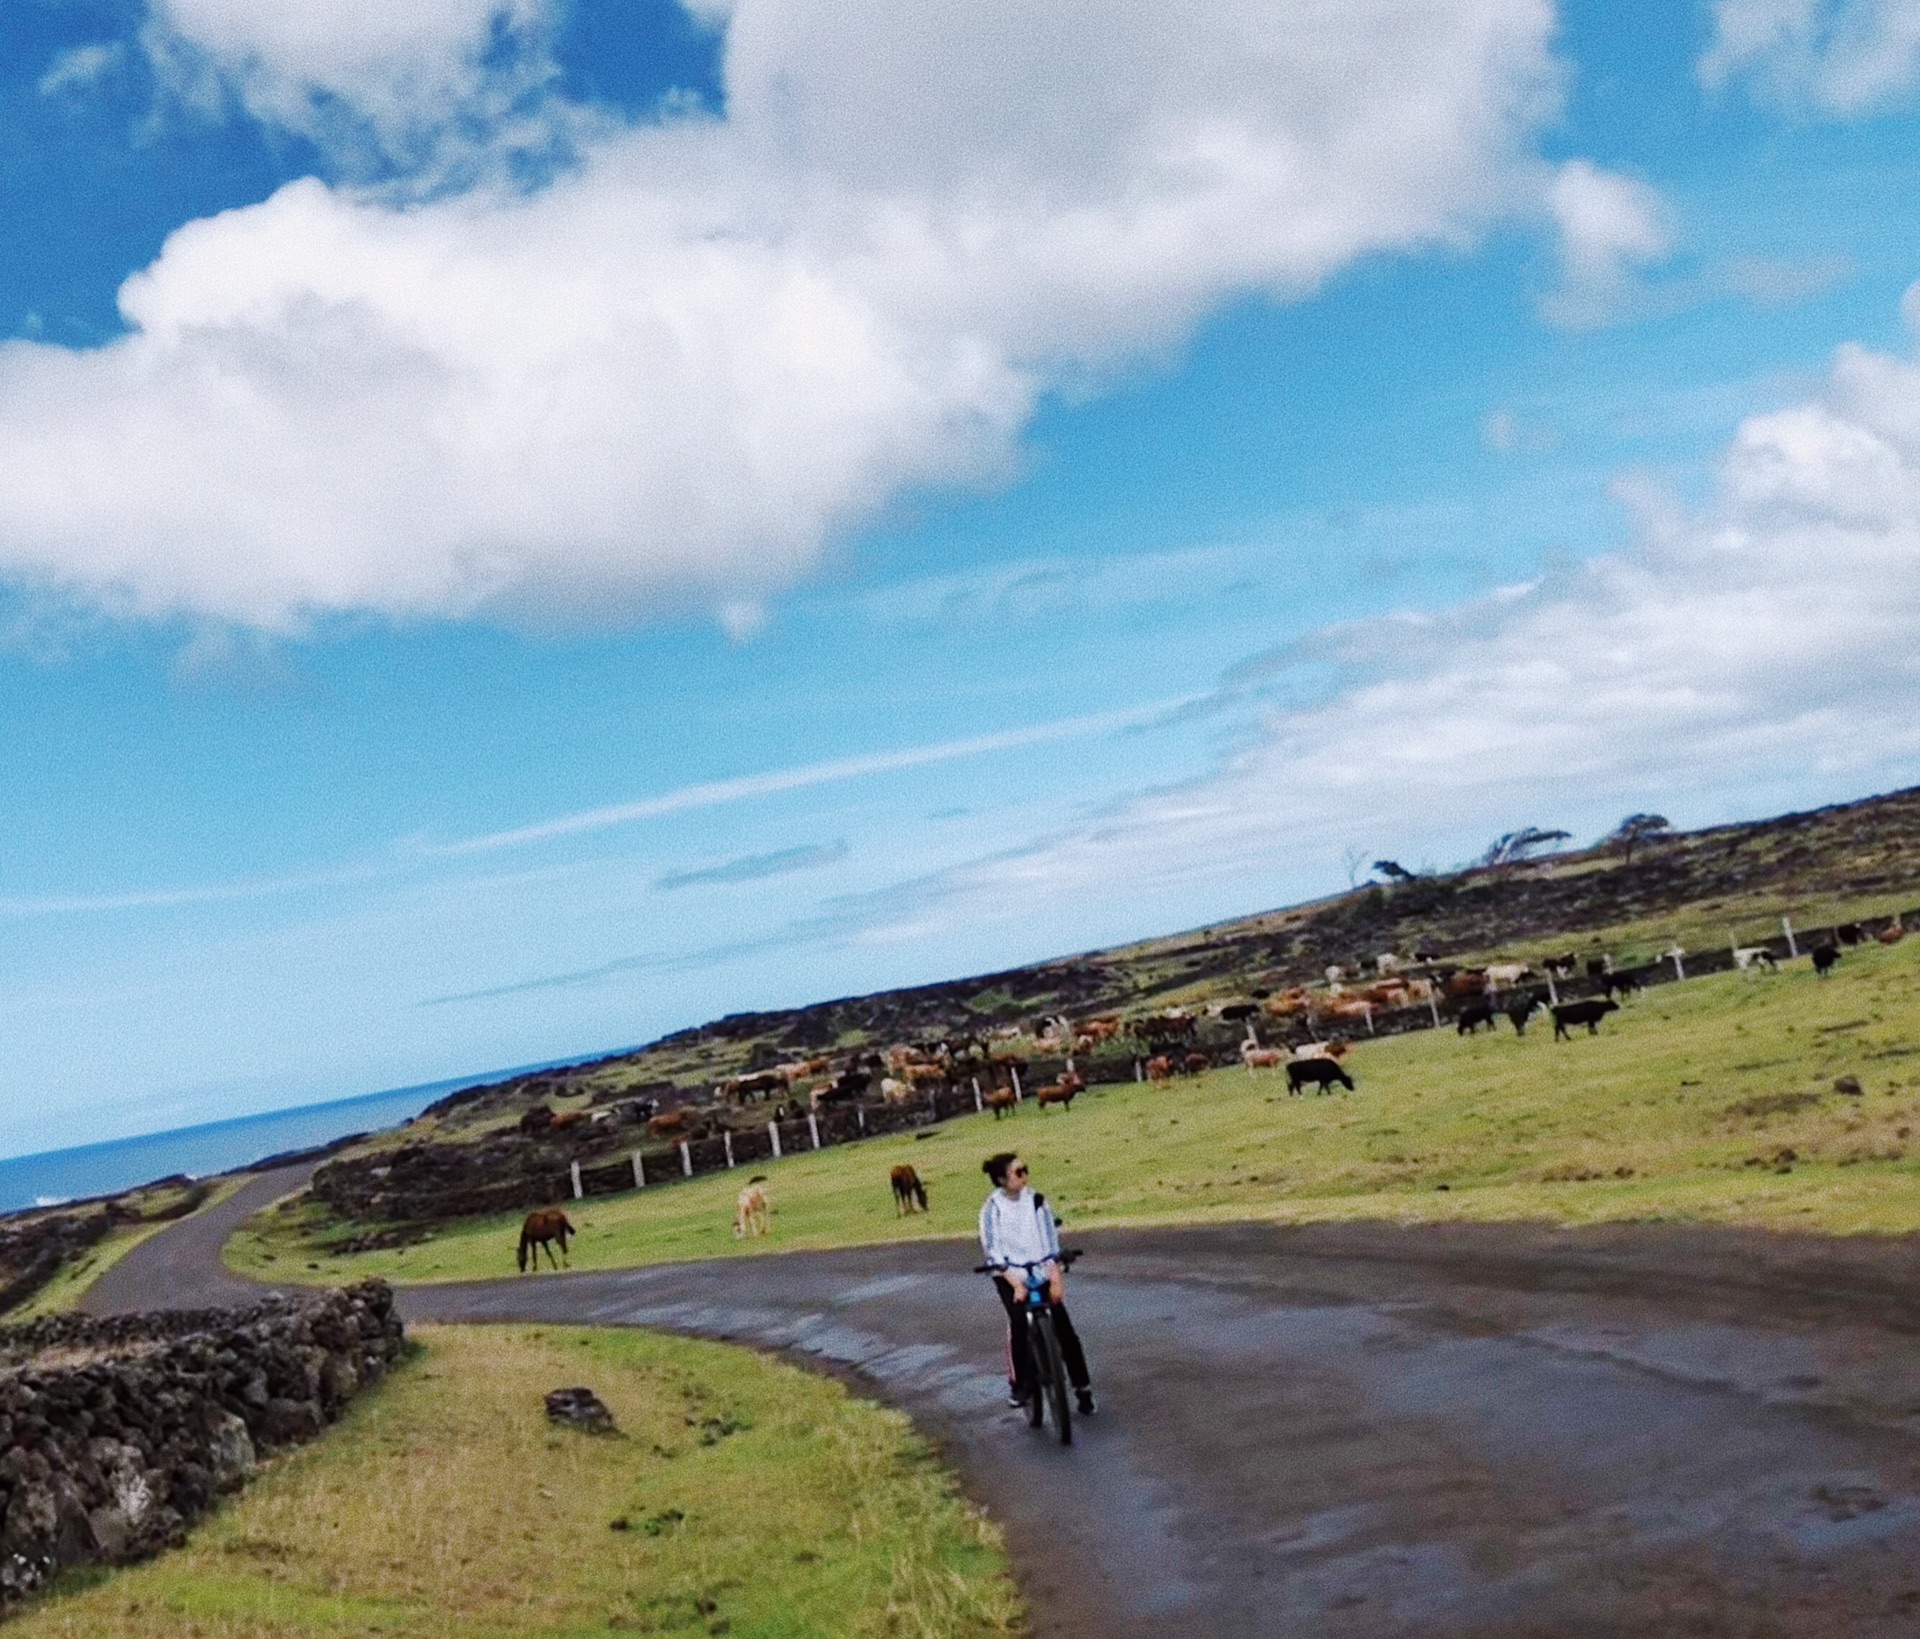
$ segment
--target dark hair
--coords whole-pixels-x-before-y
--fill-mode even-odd
[[[1011,1164],[1017,1157],[1016,1152],[1000,1152],[986,1159],[982,1165],[982,1170],[996,1187],[1004,1186],[1008,1170]]]

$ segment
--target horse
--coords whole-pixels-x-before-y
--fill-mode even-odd
[[[926,1189],[915,1168],[910,1163],[893,1166],[890,1173],[890,1185],[896,1204],[897,1213],[914,1211],[917,1202],[917,1209],[923,1213],[929,1210]]]
[[[737,1196],[734,1230],[735,1238],[743,1238],[749,1235],[764,1236],[769,1232],[770,1203],[762,1185],[764,1177],[757,1175]]]
[[[562,1258],[567,1258],[569,1237],[577,1232],[562,1210],[544,1209],[529,1213],[523,1222],[516,1259],[521,1273],[529,1271],[529,1253],[536,1268],[540,1249],[545,1248],[550,1263],[557,1271],[560,1265],[555,1262],[551,1243],[558,1239]]]

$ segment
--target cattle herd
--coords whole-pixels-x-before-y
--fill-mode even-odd
[[[1114,1013],[1076,1022],[1061,1016],[1044,1020],[1031,1032],[1015,1030],[799,1059],[736,1076],[715,1087],[715,1108],[687,1106],[661,1113],[654,1100],[627,1100],[625,1113],[528,1111],[521,1126],[542,1133],[609,1119],[645,1119],[651,1136],[686,1141],[716,1131],[715,1109],[773,1101],[774,1122],[799,1120],[837,1105],[856,1103],[876,1087],[885,1105],[920,1105],[932,1095],[971,1081],[978,1107],[1002,1119],[1030,1099],[1039,1110],[1069,1110],[1088,1082],[1074,1067],[1074,1055],[1131,1048],[1135,1078],[1156,1085],[1219,1068],[1220,1058],[1197,1044],[1203,1021],[1244,1031],[1237,1055],[1249,1075],[1284,1072],[1289,1094],[1358,1089],[1345,1063],[1354,1024],[1373,1032],[1377,1014],[1418,1007],[1438,1026],[1445,1015],[1461,1038],[1493,1030],[1504,1016],[1518,1037],[1541,1014],[1551,1018],[1556,1042],[1583,1028],[1591,1035],[1643,985],[1632,973],[1616,972],[1609,958],[1566,953],[1538,962],[1493,962],[1478,968],[1445,965],[1423,950],[1410,959],[1389,953],[1374,958],[1370,983],[1345,966],[1329,966],[1324,989],[1297,986],[1215,1005],[1203,1013],[1171,1009],[1129,1019]],[[1855,923],[1841,924],[1804,951],[1817,978],[1827,978],[1849,945],[1899,943],[1907,931],[1897,915],[1874,932]],[[575,1227],[557,1210],[529,1214],[517,1250],[521,1269],[528,1270],[558,1242],[562,1262]],[[738,1194],[733,1229],[737,1239],[766,1237],[772,1212],[764,1175],[755,1175]],[[928,1212],[928,1190],[913,1165],[894,1165],[888,1179],[897,1215]],[[1027,1089],[1021,1082],[1030,1060],[1010,1049],[1028,1034],[1040,1051],[1064,1054],[1065,1067],[1056,1079]],[[1744,973],[1776,973],[1783,957],[1769,946],[1732,946],[1732,967]],[[1263,1045],[1258,1034],[1262,1023],[1285,1045]],[[1680,977],[1683,951],[1667,951]],[[1563,996],[1562,986],[1588,993]]]

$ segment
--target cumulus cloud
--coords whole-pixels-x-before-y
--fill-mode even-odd
[[[1640,292],[1639,275],[1666,259],[1673,249],[1673,233],[1664,204],[1654,190],[1638,180],[1601,170],[1586,160],[1572,160],[1560,166],[1547,192],[1547,205],[1559,231],[1562,272],[1561,284],[1544,298],[1541,310],[1550,321],[1572,328],[1592,328],[1628,313]]]
[[[215,110],[230,95],[255,118],[328,144],[344,159],[416,166],[446,157],[449,148],[471,155],[475,142],[525,144],[541,122],[526,101],[555,75],[550,46],[553,6],[550,0],[304,0],[296,4],[261,4],[256,0],[153,0],[142,44],[165,82],[190,102]],[[551,105],[541,112],[548,119],[563,111]]]
[[[0,350],[0,574],[144,616],[193,615],[280,630],[334,610],[433,618],[489,610],[629,615],[695,603],[748,632],[764,600],[811,571],[835,539],[909,488],[983,481],[1007,472],[1038,393],[1097,383],[1167,349],[1207,310],[1244,293],[1300,296],[1360,256],[1465,243],[1493,217],[1535,208],[1545,173],[1530,148],[1559,93],[1548,0],[1309,0],[1280,29],[1256,0],[1184,7],[1005,0],[934,10],[820,0],[742,0],[723,11],[725,117],[691,113],[590,141],[577,167],[533,192],[499,183],[412,202],[305,180],[257,206],[187,225],[121,293],[129,334],[89,353],[17,341]],[[288,8],[218,0],[164,0],[163,27],[218,63],[258,109],[298,125],[301,98],[334,97],[376,118],[413,119],[419,85],[458,84],[498,28],[534,27],[525,6],[458,0],[398,8],[357,0]],[[1630,262],[1634,245],[1617,236],[1580,266]],[[1592,247],[1605,232],[1579,216],[1567,242]]]
[[[1697,65],[1703,82],[1714,89],[1742,79],[1768,98],[1838,116],[1855,116],[1908,100],[1920,80],[1920,4],[1914,0],[1716,0],[1714,37]]]
[[[1684,812],[1692,796],[1720,804],[1744,791],[1762,805],[1818,770],[1832,789],[1868,790],[1913,781],[1920,752],[1920,363],[1850,345],[1839,350],[1818,398],[1746,421],[1722,458],[1714,501],[1697,511],[1645,505],[1637,544],[1438,617],[1401,616],[1338,629],[1243,668],[1222,687],[1220,704],[1253,703],[1291,674],[1318,667],[1335,679],[1310,706],[1266,711],[1250,744],[1210,779],[1149,796],[1048,844],[973,865],[917,889],[902,924],[920,936],[933,926],[1038,917],[1124,882],[1143,902],[1162,892],[1271,879],[1277,860],[1316,863],[1323,882],[1348,843],[1419,857],[1456,858],[1483,837],[1532,819],[1599,829],[1631,808]],[[1904,304],[1910,327],[1920,333],[1920,285]]]

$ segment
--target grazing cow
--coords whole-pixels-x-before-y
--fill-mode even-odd
[[[1533,975],[1533,969],[1526,963],[1502,963],[1489,965],[1484,971],[1485,988],[1512,988]]]
[[[903,1082],[889,1077],[882,1079],[880,1086],[883,1101],[890,1105],[904,1105],[916,1101],[916,1089],[910,1081]]]
[[[1840,958],[1840,950],[1832,945],[1822,945],[1813,949],[1810,954],[1816,975],[1823,978],[1827,977]]]
[[[1037,1104],[1042,1109],[1055,1104],[1069,1110],[1073,1099],[1086,1088],[1083,1078],[1073,1073],[1068,1073],[1055,1082],[1042,1087],[1035,1094]]]
[[[896,1204],[897,1215],[917,1210],[923,1213],[928,1212],[928,1201],[926,1189],[914,1166],[907,1164],[893,1166],[890,1173],[890,1185]]]
[[[1350,1044],[1343,1038],[1337,1036],[1325,1041],[1313,1041],[1294,1047],[1291,1056],[1294,1060],[1303,1059],[1323,1058],[1337,1060],[1343,1058],[1350,1049]]]
[[[1456,970],[1445,978],[1445,994],[1450,998],[1458,1000],[1470,999],[1482,995],[1488,987],[1488,974],[1471,970]]]
[[[1259,1012],[1260,1008],[1258,1002],[1244,1002],[1224,1005],[1218,1010],[1218,1016],[1223,1022],[1237,1023],[1253,1016]]]
[[[1896,916],[1889,926],[1881,931],[1876,937],[1880,944],[1890,946],[1897,943],[1905,937],[1906,931],[1900,918]]]
[[[1546,959],[1546,965],[1550,974],[1557,979],[1571,979],[1577,971],[1578,958],[1576,952],[1568,952]]]
[[[1865,931],[1857,921],[1838,926],[1835,931],[1839,944],[1851,947],[1863,943],[1867,937]]]
[[[744,1238],[748,1236],[763,1237],[769,1233],[770,1202],[763,1187],[764,1177],[757,1174],[740,1192],[737,1198],[734,1231],[736,1238]]]
[[[1241,1055],[1244,1063],[1250,1073],[1258,1069],[1278,1070],[1287,1060],[1288,1055],[1278,1048],[1256,1048],[1249,1044],[1242,1044]]]
[[[693,1111],[681,1108],[651,1118],[647,1124],[649,1134],[656,1138],[678,1138],[694,1136],[693,1124],[696,1118]]]
[[[552,1243],[558,1240],[562,1260],[567,1259],[569,1237],[578,1232],[563,1212],[555,1208],[530,1212],[523,1222],[517,1253],[518,1268],[522,1274],[529,1271],[529,1256],[536,1269],[540,1250],[545,1249],[551,1266],[557,1271],[561,1265],[554,1260]]]
[[[1763,969],[1769,972],[1777,972],[1778,964],[1772,952],[1765,947],[1736,947],[1733,952],[1737,969],[1744,972],[1754,969]]]
[[[1554,1024],[1555,1040],[1569,1039],[1568,1025],[1585,1025],[1591,1035],[1597,1035],[1597,1025],[1606,1013],[1618,1010],[1618,1004],[1610,999],[1588,999],[1556,1005],[1551,1008]]]
[[[1640,991],[1643,987],[1639,980],[1626,973],[1609,973],[1602,982],[1602,990],[1609,998],[1617,1001]]]
[[[1349,1090],[1355,1090],[1356,1084],[1338,1062],[1328,1057],[1295,1058],[1286,1066],[1290,1094],[1299,1094],[1308,1082],[1314,1083],[1319,1093],[1326,1093],[1330,1083],[1337,1080]]]
[[[584,1124],[588,1118],[588,1111],[567,1111],[554,1113],[547,1126],[549,1131],[557,1132],[564,1131]]]
[[[1546,1005],[1545,998],[1536,992],[1521,992],[1506,1009],[1506,1013],[1517,1035],[1523,1037],[1527,1024],[1534,1014]]]
[[[1464,1036],[1473,1033],[1482,1026],[1492,1031],[1496,1014],[1493,1005],[1484,1001],[1463,1006],[1457,1017],[1457,1035]]]
[[[1211,1058],[1204,1053],[1190,1052],[1184,1057],[1184,1071],[1189,1076],[1201,1074],[1213,1067]]]
[[[992,1111],[997,1122],[1003,1114],[1014,1114],[1017,1104],[1017,1100],[1012,1088],[994,1088],[985,1094],[983,1102],[986,1108]]]
[[[1398,954],[1389,952],[1376,956],[1374,964],[1376,974],[1383,978],[1398,972],[1405,966],[1403,959]]]
[[[1164,1082],[1170,1080],[1174,1073],[1174,1065],[1172,1059],[1165,1055],[1156,1055],[1145,1062],[1145,1069],[1148,1080],[1152,1082]]]
[[[1588,977],[1597,983],[1602,982],[1611,972],[1610,958],[1605,955],[1587,957],[1585,968]]]

